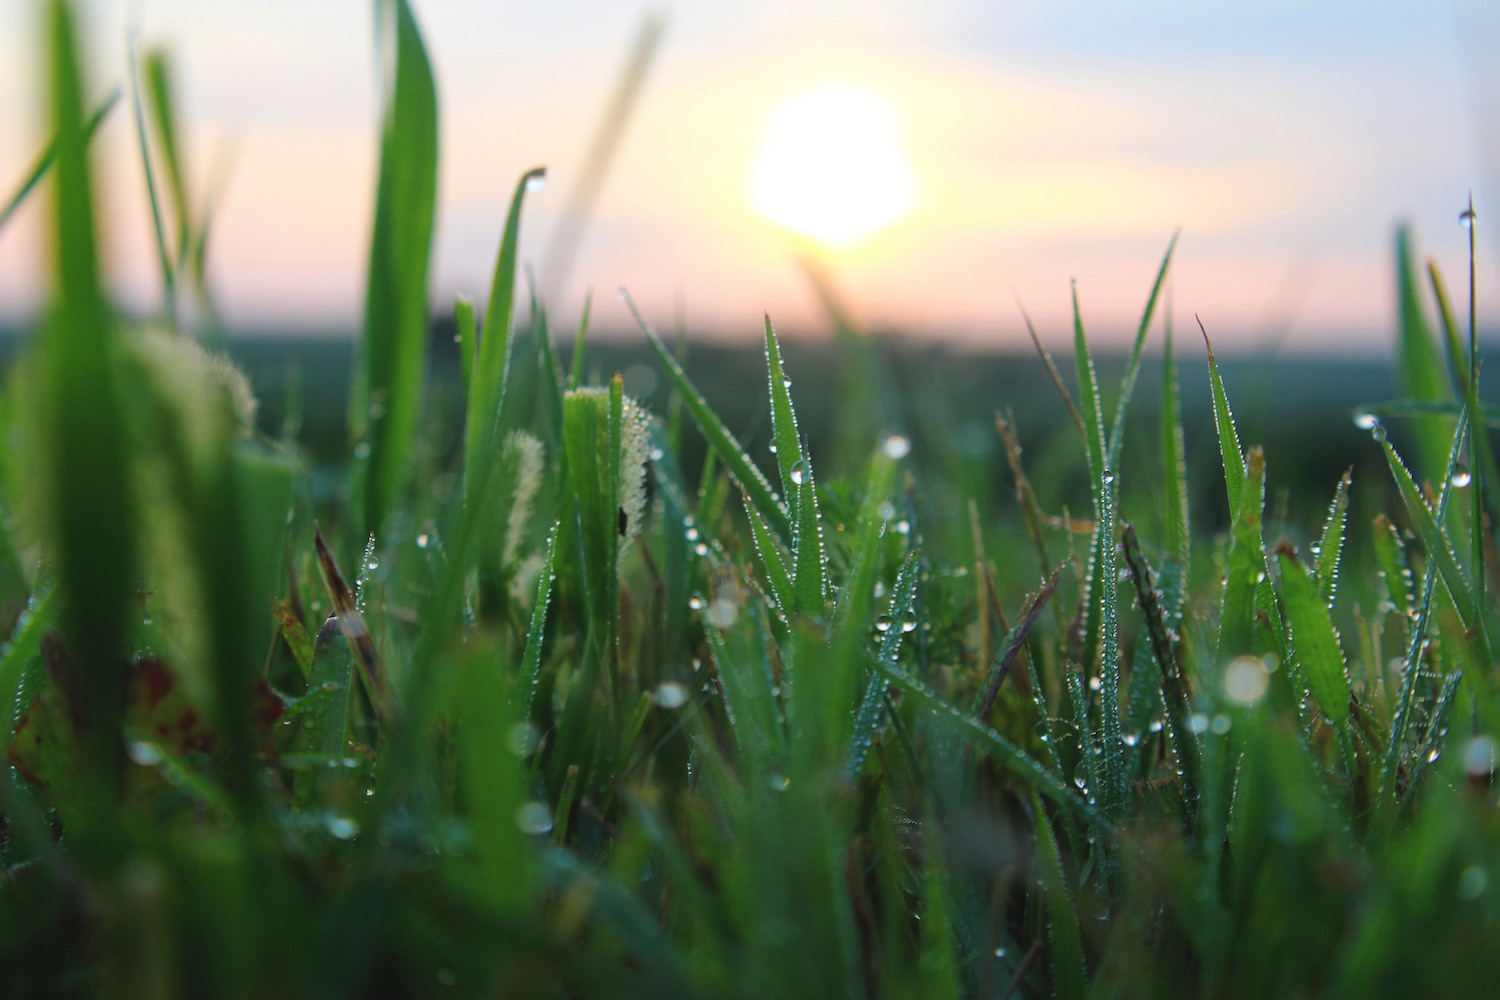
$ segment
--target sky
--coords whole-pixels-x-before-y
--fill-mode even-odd
[[[1219,343],[1316,351],[1386,351],[1394,318],[1393,230],[1404,219],[1458,290],[1466,267],[1465,234],[1456,220],[1471,188],[1479,211],[1480,316],[1500,304],[1500,168],[1500,15],[1476,0],[1449,2],[958,0],[703,0],[653,7],[612,0],[555,0],[551,3],[414,0],[439,87],[442,161],[432,283],[433,311],[448,311],[457,292],[483,300],[511,190],[523,170],[545,164],[550,183],[527,200],[521,258],[540,267],[634,40],[648,16],[666,27],[569,276],[541,275],[553,316],[569,324],[592,288],[598,329],[625,331],[629,319],[613,293],[623,285],[662,328],[683,316],[691,333],[734,340],[757,337],[764,310],[784,332],[818,336],[828,328],[801,261],[811,258],[830,275],[861,323],[980,346],[1015,347],[1025,341],[1018,301],[1051,341],[1068,335],[1073,279],[1091,336],[1120,345],[1132,335],[1163,250],[1180,227],[1171,288],[1178,326],[1199,315]],[[371,0],[80,0],[90,44],[89,89],[99,95],[124,78],[127,35],[173,53],[195,195],[221,189],[210,248],[211,283],[232,329],[354,330],[360,322],[379,118]],[[122,104],[97,143],[110,281],[123,308],[148,314],[161,296],[133,126]],[[8,197],[45,140],[38,79],[39,2],[0,0],[0,196]],[[0,231],[0,322],[26,322],[46,299],[40,198]],[[787,227],[787,204],[828,205],[859,180],[903,188],[879,229],[829,246]],[[776,127],[801,99],[831,91],[859,93],[884,131],[850,167],[820,159],[864,142]],[[756,193],[755,171],[766,159],[779,163],[782,208]]]

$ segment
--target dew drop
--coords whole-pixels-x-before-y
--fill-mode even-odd
[[[547,182],[547,178],[545,172],[537,171],[528,176],[526,181],[525,188],[528,193],[534,193],[545,189]]]
[[[1151,733],[1160,733],[1163,727],[1163,723],[1161,719],[1153,719],[1148,728]]]
[[[778,448],[774,441],[769,444],[768,449],[771,454],[778,454]]]
[[[702,610],[706,607],[706,603],[700,595],[694,594],[688,601],[690,609],[697,611]]]
[[[653,448],[650,452],[649,458],[654,461],[661,461],[664,457],[664,451],[659,448]]]
[[[325,820],[325,827],[331,835],[338,839],[348,841],[357,836],[359,832],[359,824],[354,820],[347,817],[329,815]]]
[[[1456,488],[1463,488],[1469,486],[1472,480],[1472,476],[1468,468],[1462,463],[1457,463],[1454,468],[1450,481],[1452,486]]]
[[[694,548],[695,553],[700,556],[705,556],[708,554],[709,550],[708,546],[704,543],[700,541]]]
[[[1462,228],[1469,229],[1473,227],[1477,216],[1473,209],[1465,209],[1459,216],[1459,222]]]
[[[882,614],[875,620],[874,625],[875,629],[879,632],[884,633],[889,631],[892,625],[892,621],[889,615]]]
[[[910,526],[908,521],[904,519],[896,522],[893,529],[899,534],[906,535],[910,533]]]
[[[914,614],[909,613],[902,619],[901,628],[902,633],[909,633],[916,630],[918,623]]]
[[[415,538],[416,543],[419,548],[426,549],[429,545],[431,540],[429,535],[426,533],[421,533]]]
[[[707,610],[707,617],[714,626],[722,630],[732,627],[738,619],[738,607],[733,600],[723,597],[717,597],[709,606]]]
[[[784,375],[782,381],[783,387],[789,389],[792,384],[791,378]]]
[[[127,751],[130,758],[133,762],[141,766],[150,767],[160,763],[164,758],[161,751],[155,744],[139,741],[131,741],[128,746]]]
[[[882,521],[888,521],[894,518],[896,511],[895,506],[889,501],[884,501],[877,507],[877,514]]]
[[[1200,735],[1208,731],[1210,723],[1209,718],[1205,713],[1193,713],[1188,720],[1188,728],[1192,733]]]
[[[1361,411],[1354,414],[1353,421],[1356,427],[1365,430],[1373,430],[1379,425],[1379,421],[1375,414],[1365,411]]]
[[[629,300],[629,293],[623,286],[617,289],[616,296],[620,301],[625,302]]]
[[[790,472],[790,478],[792,483],[799,486],[803,483],[806,477],[804,463],[799,460],[792,468]]]
[[[696,542],[700,536],[698,530],[694,527],[689,527],[685,533],[686,540],[690,542]]]
[[[535,727],[523,720],[512,725],[508,730],[506,736],[506,746],[513,755],[523,758],[528,756],[535,750],[539,740],[539,735]]]
[[[516,811],[516,823],[522,832],[531,835],[543,835],[551,831],[553,824],[552,813],[545,804],[539,801],[530,801],[523,803]]]
[[[668,682],[660,685],[657,689],[655,695],[655,700],[660,707],[666,709],[677,709],[687,702],[688,695],[686,689],[680,684],[673,682]]]
[[[788,789],[790,782],[788,778],[782,775],[774,774],[769,777],[768,782],[770,789],[777,791],[784,791]]]
[[[1464,745],[1463,760],[1466,775],[1472,781],[1487,782],[1500,764],[1500,746],[1494,738],[1487,735],[1482,735],[1472,738]]]
[[[887,457],[894,460],[898,460],[907,456],[911,450],[911,441],[903,435],[891,435],[886,438],[882,445],[882,450]]]
[[[1243,706],[1253,705],[1265,694],[1269,681],[1269,672],[1263,660],[1252,656],[1241,656],[1231,661],[1225,668],[1223,682],[1226,696],[1231,700]]]
[[[1466,868],[1461,874],[1457,889],[1457,894],[1460,899],[1466,901],[1472,901],[1478,899],[1486,890],[1488,881],[1487,873],[1483,867],[1477,865]]]

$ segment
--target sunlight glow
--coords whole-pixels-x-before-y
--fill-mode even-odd
[[[899,220],[910,210],[916,199],[917,184],[914,169],[901,147],[899,121],[895,108],[885,99],[869,91],[846,85],[831,85],[803,92],[777,107],[766,125],[760,153],[748,176],[751,198],[758,211],[770,221],[804,234],[832,249],[848,246]]]

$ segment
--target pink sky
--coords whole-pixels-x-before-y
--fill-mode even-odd
[[[1486,197],[1500,177],[1492,134],[1472,126],[1500,105],[1500,79],[1481,58],[1500,41],[1498,20],[1475,5],[1313,3],[1203,4],[966,3],[704,2],[667,10],[668,30],[571,280],[550,307],[567,323],[587,287],[595,288],[600,329],[627,328],[613,289],[624,284],[665,327],[680,295],[695,333],[752,338],[764,308],[783,329],[816,333],[824,328],[796,258],[798,241],[755,211],[746,180],[768,117],[783,100],[821,84],[850,84],[880,95],[895,108],[918,190],[911,213],[865,242],[824,256],[858,316],[867,323],[1009,347],[1024,335],[1014,303],[1019,294],[1050,339],[1066,335],[1070,279],[1076,278],[1091,332],[1117,342],[1129,336],[1170,233],[1182,226],[1173,287],[1180,323],[1197,312],[1224,341],[1246,345],[1285,329],[1292,348],[1385,350],[1392,321],[1391,233],[1405,217],[1459,286],[1464,244],[1455,218],[1471,186],[1481,213],[1481,305],[1500,301],[1500,244],[1488,237]],[[353,328],[358,322],[374,171],[376,106],[369,2],[218,4],[179,0],[93,0],[89,11],[94,91],[121,79],[126,24],[176,52],[194,181],[201,192],[217,160],[234,164],[211,249],[213,281],[232,327]],[[522,257],[540,259],[644,9],[594,0],[537,5],[415,0],[439,81],[443,152],[433,309],[447,310],[456,291],[483,297],[513,179],[529,166],[548,165],[552,183],[530,201]],[[100,139],[112,280],[126,307],[150,311],[159,298],[141,178],[123,105]],[[39,148],[35,3],[0,4],[0,189],[7,193]],[[0,233],[0,320],[20,321],[36,310],[43,287],[38,202]]]

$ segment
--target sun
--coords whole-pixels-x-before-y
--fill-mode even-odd
[[[877,94],[854,86],[830,85],[802,92],[780,104],[767,121],[760,152],[749,173],[750,199],[767,220],[806,235],[828,248],[844,248],[901,219],[914,206],[917,190],[916,174],[902,148],[899,117],[892,103]]]

